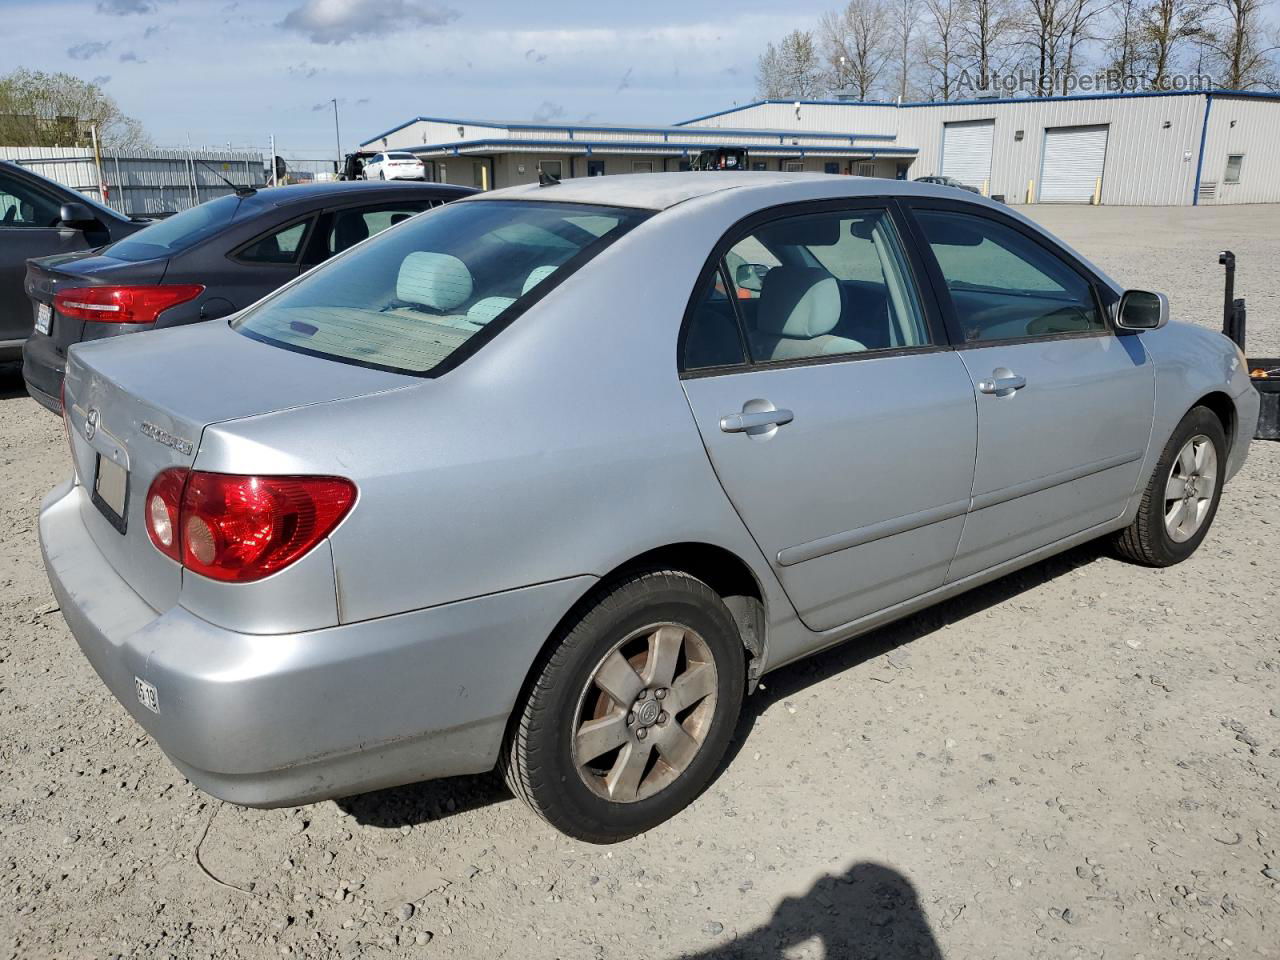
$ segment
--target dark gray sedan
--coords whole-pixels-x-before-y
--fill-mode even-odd
[[[67,348],[75,343],[222,317],[244,308],[315,265],[386,228],[434,206],[473,192],[471,188],[419,183],[352,183],[340,182],[255,191],[248,190],[210,200],[104,248],[33,260],[28,266],[26,289],[35,312],[35,330],[23,348],[23,373],[29,394],[52,412],[61,413],[60,393]]]

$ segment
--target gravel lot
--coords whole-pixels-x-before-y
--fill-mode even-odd
[[[1245,472],[1229,487],[1212,534],[1192,561],[1162,572],[1129,567],[1092,545],[1039,565],[771,677],[749,703],[732,760],[705,796],[675,821],[628,843],[604,849],[564,839],[532,816],[491,777],[462,778],[290,810],[254,811],[223,804],[193,790],[106,692],[70,637],[46,583],[34,532],[39,499],[68,469],[61,424],[25,397],[17,370],[0,368],[0,892],[0,957],[284,957],[289,956],[595,958],[1057,958],[1280,957],[1280,443],[1255,444]],[[1280,355],[1279,211],[1273,207],[1181,209],[1046,208],[1031,211],[1123,282],[1169,292],[1176,315],[1220,323],[1219,248],[1232,247],[1240,257],[1240,292],[1250,299],[1254,354]]]

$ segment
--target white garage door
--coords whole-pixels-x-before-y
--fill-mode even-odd
[[[1039,198],[1041,202],[1070,202],[1087,203],[1092,201],[1097,183],[1103,175],[1108,135],[1108,125],[1080,127],[1048,128],[1045,133]]]
[[[989,181],[990,175],[994,126],[994,120],[946,123],[944,127],[942,174],[968,185],[982,189]]]

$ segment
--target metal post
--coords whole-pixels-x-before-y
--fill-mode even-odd
[[[337,149],[337,169],[341,171],[343,163],[343,156],[340,135],[338,106],[336,98],[330,98],[334,108],[335,134]]]
[[[1225,281],[1223,315],[1223,333],[1233,340],[1234,290],[1235,264],[1236,260],[1234,253],[1228,249],[1219,254],[1219,263],[1225,267]]]
[[[91,136],[98,182],[99,199],[104,205],[108,203],[102,172],[101,156],[97,134],[97,123],[95,122],[90,125]]]
[[[117,187],[120,193],[120,211],[127,216],[132,216],[129,205],[126,201],[126,193],[121,171],[119,153],[114,156],[114,162],[117,178]]]

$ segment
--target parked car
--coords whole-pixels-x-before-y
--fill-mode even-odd
[[[386,152],[375,154],[364,163],[363,178],[367,180],[425,180],[425,168],[422,161],[410,152]]]
[[[949,187],[977,194],[982,193],[977,187],[969,185],[950,177],[938,175],[939,176],[928,176],[916,178],[915,182],[922,183],[927,183],[936,185]]]
[[[35,329],[23,347],[23,374],[29,394],[52,412],[61,414],[60,388],[69,345],[226,316],[250,304],[320,262],[391,225],[438,204],[474,192],[471,188],[432,184],[322,183],[222,196],[189,209],[103,249],[34,260],[28,265],[26,287],[36,312]]]
[[[8,161],[0,161],[0,362],[18,359],[24,342],[33,329],[33,309],[23,289],[27,258],[98,247],[138,231],[149,224],[149,220],[127,218],[73,190]]]
[[[232,319],[71,349],[65,395],[75,474],[44,500],[38,527],[59,609],[100,677],[195,785],[243,805],[289,805],[417,780],[501,768],[515,794],[563,832],[596,843],[626,838],[675,814],[709,785],[733,735],[742,700],[765,673],[1072,546],[1105,535],[1136,562],[1159,567],[1186,559],[1208,534],[1223,488],[1245,461],[1259,406],[1237,347],[1215,331],[1168,321],[1162,295],[1123,288],[1035,224],[989,201],[922,184],[805,174],[690,173],[576,179],[480,194],[432,211],[350,250]]]

